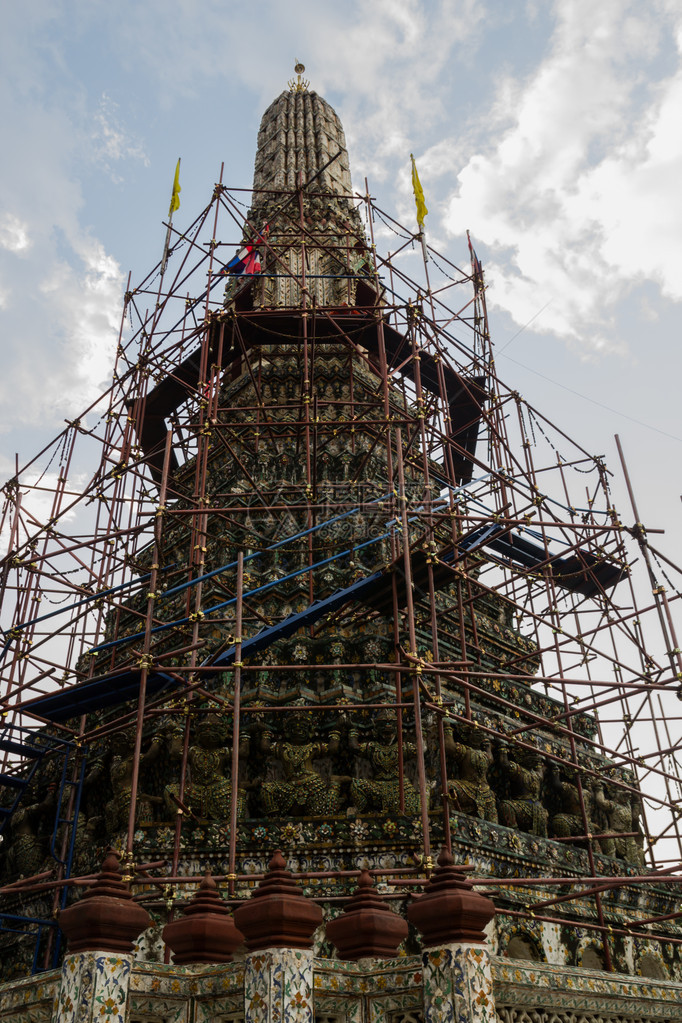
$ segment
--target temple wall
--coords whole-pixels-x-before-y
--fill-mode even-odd
[[[335,961],[311,957],[307,952],[277,949],[254,953],[232,963],[210,966],[179,966],[135,963],[131,957],[92,952],[66,957],[63,968],[0,986],[0,1023],[87,1023],[257,1023],[398,1023],[444,1023],[461,1019],[477,1023],[636,1023],[682,1020],[682,984],[619,974],[488,956],[485,946],[461,944],[426,950],[421,956],[405,956],[392,960]]]
[[[10,983],[0,985],[0,1022],[5,1023],[46,1023],[51,1020],[60,988],[60,970],[53,970],[40,975],[33,975],[21,980],[15,980]]]

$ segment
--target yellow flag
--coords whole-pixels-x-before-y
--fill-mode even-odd
[[[421,230],[424,226],[424,217],[428,214],[428,210],[426,206],[423,190],[419,178],[414,158],[411,153],[412,175],[412,182],[417,212],[417,222]]]
[[[175,174],[169,211],[169,217],[180,207],[180,200],[179,195],[181,188],[179,181],[180,165],[180,157],[177,163]]]

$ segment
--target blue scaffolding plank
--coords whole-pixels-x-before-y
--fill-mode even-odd
[[[50,721],[59,723],[92,711],[105,709],[134,699],[138,696],[141,670],[135,669],[96,678],[49,695],[43,696],[22,705],[23,710]],[[147,693],[153,696],[165,688],[173,688],[179,685],[177,679],[160,671],[151,671],[147,677]]]
[[[548,554],[544,547],[534,543],[521,535],[503,531],[485,541],[485,545],[509,560],[526,568],[547,568],[551,573],[556,583],[563,588],[587,597],[593,597],[607,588],[621,581],[627,574],[627,567],[606,557],[601,557],[587,550],[578,548],[565,555]]]
[[[462,539],[457,547],[449,546],[438,552],[433,575],[435,589],[441,589],[452,581],[450,570],[444,567],[455,562],[458,557],[486,547],[508,561],[525,568],[547,568],[561,587],[591,597],[624,577],[626,570],[622,565],[583,550],[574,551],[568,556],[548,555],[545,548],[510,530],[502,524],[494,523],[480,527]],[[401,606],[405,599],[405,585],[400,558],[394,565],[365,577],[275,624],[244,641],[241,647],[241,655],[246,658],[275,642],[311,625],[350,602],[359,602],[380,610],[388,607],[391,597],[393,575],[397,578]],[[140,668],[101,677],[37,699],[24,705],[25,709],[51,721],[61,722],[81,714],[134,700],[139,690]],[[180,686],[178,680],[161,671],[151,671],[147,678],[147,692],[151,695]],[[413,555],[413,583],[417,589],[426,584],[428,569],[427,552],[417,550]],[[202,666],[215,668],[232,664],[237,654],[234,645],[214,659],[208,659]],[[201,678],[201,666],[197,673]]]
[[[277,640],[288,637],[304,627],[312,625],[326,615],[338,609],[350,601],[361,601],[371,590],[376,588],[386,577],[384,572],[376,572],[371,575],[355,582],[350,586],[342,589],[327,597],[288,617],[281,622],[267,628],[241,643],[241,656],[246,657],[267,647]],[[218,666],[232,664],[236,654],[236,647],[232,646],[213,660],[205,661],[204,665]]]
[[[0,787],[5,787],[19,789],[25,789],[28,784],[28,779],[15,775],[11,775],[0,773]]]
[[[46,749],[37,747],[19,741],[0,738],[0,750],[6,751],[28,759],[36,759],[42,757],[47,751]]]

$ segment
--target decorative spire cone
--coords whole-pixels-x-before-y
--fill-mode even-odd
[[[102,951],[118,953],[128,953],[132,951],[134,941],[151,923],[149,914],[134,901],[127,884],[123,881],[119,866],[120,856],[111,848],[107,853],[96,881],[77,903],[61,911],[58,920],[60,928],[66,937],[69,953],[88,951]]]
[[[341,915],[326,925],[326,938],[336,946],[340,959],[353,960],[370,957],[383,958],[395,958],[400,943],[408,935],[408,926],[405,920],[390,910],[378,895],[370,874],[366,869],[360,875],[356,891]]]
[[[253,242],[255,231],[268,238],[268,244],[262,250],[264,274],[251,290],[254,306],[269,310],[301,308],[302,293],[298,277],[300,273],[301,245],[305,240],[306,305],[345,307],[355,305],[358,281],[367,281],[366,275],[359,274],[356,281],[354,267],[363,256],[369,257],[363,223],[355,204],[345,135],[338,115],[322,97],[308,90],[301,77],[288,92],[284,92],[265,110],[260,127],[253,179],[253,205],[248,214],[244,237],[245,244]],[[292,195],[302,185],[300,197],[305,230],[303,235],[292,217],[294,208],[299,216],[298,198],[294,207],[290,204]],[[363,296],[363,304],[373,305],[376,297]]]
[[[196,894],[185,908],[181,917],[167,924],[163,930],[163,939],[173,953],[173,963],[179,965],[230,962],[235,949],[243,943],[244,937],[237,928],[228,906],[223,900],[211,875],[207,871]]]
[[[438,865],[432,878],[426,886],[422,895],[414,900],[407,910],[408,920],[423,934],[423,947],[430,947],[459,942],[486,942],[484,930],[486,925],[495,915],[495,906],[492,901],[474,890],[471,882],[462,875],[463,867],[455,867],[452,855],[442,849],[437,861]]]
[[[312,947],[312,935],[323,919],[322,911],[315,903],[305,898],[288,870],[282,852],[277,850],[270,861],[268,872],[248,900],[234,911],[235,923],[244,936],[247,948],[252,951],[275,947],[306,949]]]

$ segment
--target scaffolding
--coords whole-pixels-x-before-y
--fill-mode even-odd
[[[122,851],[141,898],[171,912],[198,878],[181,872],[183,827],[195,816],[185,799],[192,720],[212,706],[229,720],[230,778],[246,771],[247,747],[272,720],[311,714],[326,736],[367,729],[377,712],[396,714],[401,810],[408,799],[407,738],[415,749],[415,864],[374,869],[390,897],[401,898],[427,880],[440,844],[457,853],[463,812],[453,795],[453,736],[479,735],[477,746],[496,758],[543,754],[546,788],[570,780],[579,801],[572,833],[552,836],[578,852],[551,877],[520,857],[504,877],[474,870],[473,881],[500,899],[502,915],[592,930],[602,942],[607,969],[616,934],[679,945],[672,902],[649,916],[635,900],[614,923],[603,902],[620,891],[652,890],[673,901],[682,877],[678,694],[682,661],[673,619],[681,569],[653,545],[640,518],[619,444],[631,508],[616,510],[609,469],[498,378],[488,327],[483,271],[470,244],[471,265],[461,269],[379,208],[368,190],[343,197],[367,231],[326,229],[307,215],[307,205],[329,199],[313,182],[261,196],[222,184],[222,171],[209,204],[183,233],[170,224],[170,254],[139,285],[126,288],[111,386],[3,487],[1,616],[2,756],[0,827],[9,856],[18,812],[30,838],[36,765],[54,777],[45,803],[52,819],[49,868],[4,881],[4,929],[54,935],[36,949],[47,966],[58,951],[50,914],[90,880],[75,869],[79,811],[86,779],[101,777],[103,751],[116,737],[133,752],[122,783],[130,795]],[[180,764],[167,857],[141,864],[137,850],[145,764],[151,762],[150,738],[161,724]],[[244,871],[239,829],[241,789],[232,784],[223,881],[232,900],[244,897],[262,874]],[[225,269],[245,238],[261,252],[260,272],[237,276]],[[630,832],[608,826],[610,800],[632,804]],[[308,885],[352,877],[356,871],[298,870]],[[252,218],[257,201],[277,208],[277,229]],[[616,855],[612,844],[625,838],[637,857]],[[43,916],[11,909],[34,898]],[[280,689],[268,698],[268,677],[275,671]],[[571,915],[578,903],[594,906],[594,914]],[[332,885],[327,901],[347,897]]]

